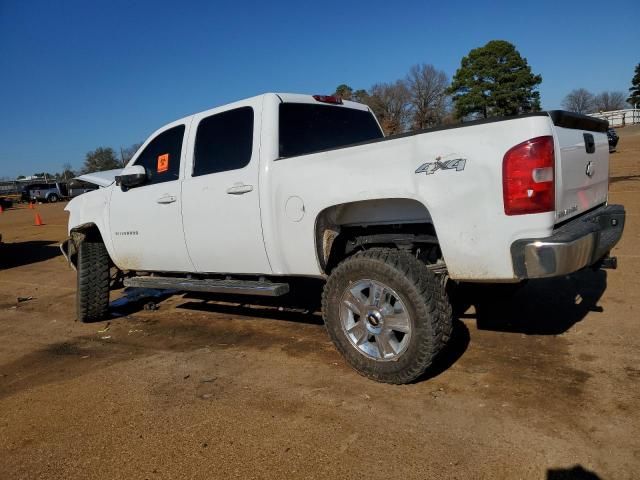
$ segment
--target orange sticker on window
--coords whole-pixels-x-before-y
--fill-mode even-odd
[[[167,171],[169,167],[169,154],[167,153],[168,154],[163,154],[158,156],[157,159],[157,173],[162,173]]]

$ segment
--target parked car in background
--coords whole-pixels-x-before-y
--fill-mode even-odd
[[[29,187],[29,196],[32,201],[37,201],[54,203],[64,198],[69,196],[66,183],[56,182],[56,183],[33,185]]]
[[[616,151],[616,148],[619,141],[619,137],[616,132],[614,128],[609,128],[607,132],[608,141],[609,145],[609,152],[611,153]]]
[[[13,205],[13,200],[10,198],[4,197],[0,197],[0,206],[4,209],[11,208]]]
[[[20,197],[20,201],[26,203],[30,202],[34,200],[34,194],[39,191],[46,191],[50,189],[53,184],[45,183],[33,183],[24,186],[21,190]]]
[[[26,203],[30,201],[29,190],[28,186],[25,186],[20,189],[20,197],[19,201],[22,203]]]
[[[2,206],[2,208],[11,208],[13,205],[13,201],[11,198],[5,197],[0,197],[0,206]]]

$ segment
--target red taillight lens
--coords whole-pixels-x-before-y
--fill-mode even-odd
[[[555,162],[553,136],[544,136],[531,139],[513,147],[505,155],[503,161],[503,188],[504,210],[507,215],[516,215],[537,213],[553,211],[555,207],[555,195],[554,166]]]
[[[313,97],[316,101],[325,103],[336,104],[343,104],[342,98],[337,96],[319,95],[313,95]]]

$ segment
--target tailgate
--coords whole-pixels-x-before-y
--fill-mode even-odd
[[[607,201],[609,173],[609,154],[607,133],[608,122],[600,119],[562,111],[549,112],[555,126],[556,170],[556,223],[564,221],[602,204]]]

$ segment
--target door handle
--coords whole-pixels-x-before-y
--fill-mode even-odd
[[[166,194],[157,199],[157,203],[162,204],[167,204],[175,202],[177,199],[175,196]]]
[[[251,192],[253,190],[253,186],[249,185],[239,184],[229,188],[225,191],[229,194],[238,195]]]

